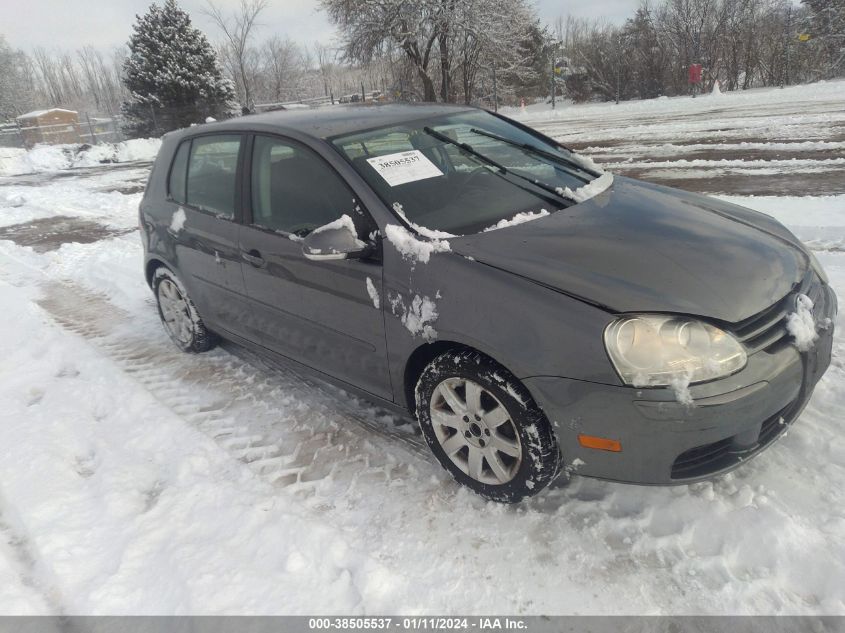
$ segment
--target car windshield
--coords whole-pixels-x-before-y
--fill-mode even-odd
[[[330,140],[389,207],[403,214],[410,223],[432,230],[458,235],[478,232],[523,213],[552,212],[571,203],[554,192],[558,188],[575,190],[595,178],[595,174],[574,163],[569,152],[487,112],[470,111],[408,122],[403,124],[336,137]]]

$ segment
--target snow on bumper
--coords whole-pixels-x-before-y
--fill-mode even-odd
[[[704,479],[732,470],[773,443],[798,417],[809,400],[815,386],[830,364],[833,339],[833,326],[819,332],[819,337],[812,348],[802,353],[788,339],[771,350],[752,354],[743,370],[727,378],[691,386],[692,407],[677,403],[670,388],[642,389],[609,385],[556,377],[535,377],[522,380],[553,423],[564,457],[564,465],[581,475],[637,484],[682,484]],[[578,436],[582,434],[617,440],[623,449],[618,452],[590,449],[581,445]],[[828,297],[823,318],[832,318],[836,312],[836,300],[832,290],[826,287]]]

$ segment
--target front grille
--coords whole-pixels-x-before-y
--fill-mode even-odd
[[[672,465],[671,474],[671,479],[687,479],[703,477],[729,467],[763,449],[778,437],[787,424],[792,421],[789,417],[791,411],[794,411],[794,402],[770,417],[762,423],[756,445],[751,449],[746,448],[738,449],[734,447],[734,435],[712,443],[695,447],[686,451],[678,456]]]
[[[767,309],[731,327],[731,331],[746,348],[748,354],[771,349],[783,339],[787,337],[786,320],[788,314],[795,311],[795,294],[806,294],[814,304],[814,315],[824,314],[825,307],[823,303],[825,299],[823,289],[817,277],[812,271],[808,271],[804,279],[791,290],[789,294]]]

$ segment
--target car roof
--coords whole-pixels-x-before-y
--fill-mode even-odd
[[[401,103],[357,104],[328,106],[306,110],[300,109],[275,111],[240,117],[214,123],[199,125],[184,130],[186,136],[191,133],[207,133],[216,129],[223,131],[247,131],[255,129],[266,130],[268,126],[283,131],[293,131],[323,139],[370,129],[390,126],[425,118],[475,110],[471,107],[428,103],[415,104]]]

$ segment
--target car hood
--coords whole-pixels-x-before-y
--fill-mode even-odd
[[[727,322],[737,322],[760,312],[785,296],[807,271],[808,259],[796,237],[769,216],[711,198],[616,176],[613,187],[594,198],[528,223],[451,240],[452,251],[617,312],[651,311],[691,314]]]

